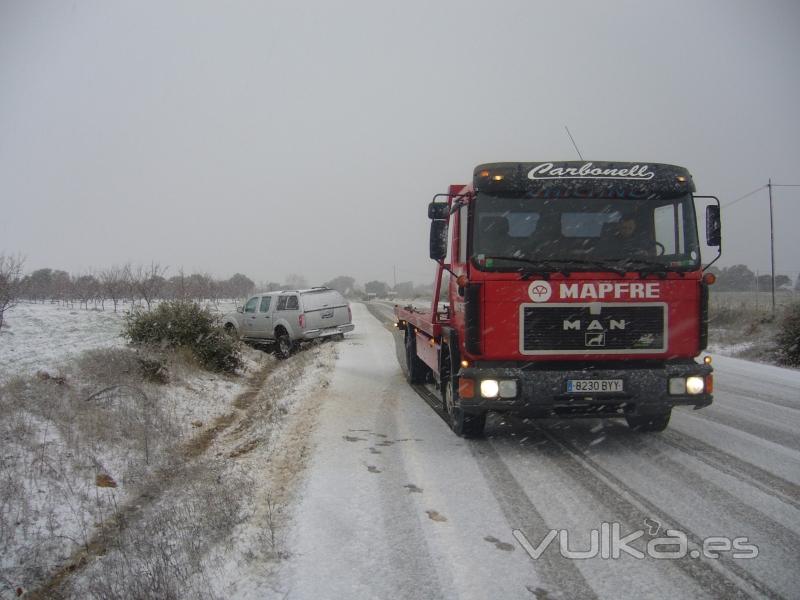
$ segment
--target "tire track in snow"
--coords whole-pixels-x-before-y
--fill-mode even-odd
[[[620,515],[627,524],[641,523],[647,518],[659,520],[667,528],[684,532],[695,549],[702,546],[701,538],[665,510],[654,504],[564,439],[558,437],[546,429],[536,426],[543,436],[561,451],[557,457],[565,459],[559,462],[566,474],[593,496]],[[737,564],[735,560],[722,555],[717,561],[701,561],[689,558],[673,560],[669,563],[683,571],[703,589],[709,591],[721,598],[749,598],[755,595],[779,599],[782,595]]]
[[[519,483],[514,477],[496,449],[490,442],[474,442],[469,444],[470,450],[511,529],[522,531],[528,540],[538,540],[551,529]],[[576,598],[587,599],[597,598],[596,594],[572,560],[563,557],[554,547],[549,547],[536,561],[536,571],[539,577],[549,585],[550,591],[566,598]]]
[[[760,392],[755,392],[751,396],[747,396],[742,392],[742,388],[735,387],[723,384],[721,385],[715,381],[715,393],[719,394],[720,392],[741,398],[747,400],[757,400],[769,404],[792,410],[800,410],[800,403]],[[785,389],[787,394],[798,395],[798,390],[789,386],[779,386]]]
[[[735,456],[710,445],[696,438],[673,429],[669,429],[658,436],[651,438],[657,442],[671,447],[723,473],[740,479],[763,492],[795,508],[800,509],[800,486]]]
[[[777,444],[796,451],[800,451],[800,438],[795,431],[782,430],[771,426],[757,423],[745,417],[735,414],[731,411],[726,412],[712,405],[696,413],[684,413],[690,418],[701,419],[724,425],[736,430],[744,432],[769,442]]]

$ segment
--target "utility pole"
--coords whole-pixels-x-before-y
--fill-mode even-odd
[[[394,289],[395,291],[397,287],[397,272],[396,265],[393,265],[394,286],[393,290]]]
[[[772,305],[772,315],[774,319],[776,310],[775,289],[775,273],[774,250],[774,233],[773,210],[772,183],[771,184],[771,177],[768,182],[770,216],[770,228],[771,250],[771,283]]]

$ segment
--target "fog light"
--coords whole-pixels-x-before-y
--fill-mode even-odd
[[[704,390],[704,381],[703,377],[695,376],[691,376],[686,379],[686,392],[691,395],[696,395],[702,393]]]
[[[674,395],[681,395],[686,394],[686,379],[681,377],[677,378],[669,378],[669,394]]]
[[[481,396],[485,398],[494,398],[498,396],[499,390],[499,384],[497,380],[488,379],[481,381],[480,388]]]
[[[517,384],[516,380],[503,380],[499,382],[499,396],[502,398],[513,398],[517,396]]]

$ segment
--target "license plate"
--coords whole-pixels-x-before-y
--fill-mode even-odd
[[[586,380],[570,379],[567,382],[567,393],[597,392],[601,393],[605,392],[623,392],[623,379]]]

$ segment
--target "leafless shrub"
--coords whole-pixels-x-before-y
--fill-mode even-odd
[[[231,471],[223,461],[210,461],[190,467],[168,491],[163,501],[151,507],[131,521],[109,541],[106,553],[94,561],[80,577],[70,583],[67,596],[110,600],[134,598],[216,598],[211,581],[218,566],[208,558],[208,552],[248,515],[243,511],[242,498],[251,495],[253,482],[239,471]]]

